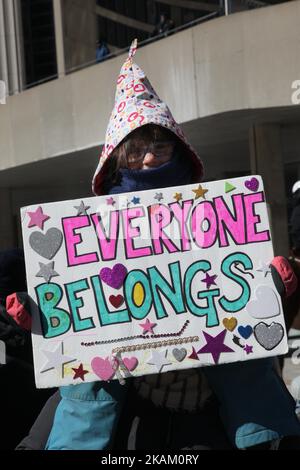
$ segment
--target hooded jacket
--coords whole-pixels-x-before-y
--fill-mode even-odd
[[[104,143],[99,163],[93,178],[92,187],[94,194],[99,195],[103,195],[103,182],[106,176],[107,167],[107,163],[113,151],[123,140],[128,135],[134,130],[147,124],[153,124],[161,126],[174,133],[183,143],[186,148],[186,154],[191,160],[193,167],[193,182],[200,182],[203,176],[203,166],[200,158],[196,151],[192,148],[179,124],[175,120],[167,105],[161,100],[143,71],[140,67],[132,61],[137,49],[137,40],[135,39],[131,45],[128,56],[120,71],[117,82],[114,107],[109,120]]]

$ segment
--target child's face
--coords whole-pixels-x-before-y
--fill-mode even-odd
[[[144,170],[158,167],[167,162],[171,159],[174,150],[175,142],[171,140],[161,140],[147,144],[145,141],[139,140],[141,141],[134,141],[130,146],[127,159],[127,165],[129,169],[133,169],[135,170],[142,169]]]

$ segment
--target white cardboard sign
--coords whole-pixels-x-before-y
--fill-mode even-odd
[[[36,381],[38,387],[49,387],[93,381],[114,379],[231,362],[242,361],[286,353],[287,343],[281,301],[273,282],[270,269],[273,253],[262,180],[258,175],[236,179],[131,193],[36,205],[22,209],[22,224],[29,294],[32,300],[33,327],[32,331]]]

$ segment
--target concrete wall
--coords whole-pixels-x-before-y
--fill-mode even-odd
[[[291,98],[291,83],[299,77],[300,63],[300,0],[220,18],[174,35],[138,50],[136,60],[145,70],[160,96],[167,101],[176,119],[182,123],[228,111],[280,107],[292,107]],[[121,56],[29,90],[9,99],[7,105],[0,107],[0,170],[100,145],[104,139],[107,122],[113,106],[116,78],[125,56]],[[83,3],[74,1],[74,7]]]

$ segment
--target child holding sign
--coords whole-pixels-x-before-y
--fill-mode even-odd
[[[147,376],[135,380],[137,392],[142,398],[150,397],[155,405],[171,410],[165,419],[179,423],[171,432],[172,438],[156,442],[157,448],[181,448],[201,444],[198,432],[202,417],[201,410],[210,393],[204,375],[218,400],[222,422],[233,447],[246,448],[275,441],[285,436],[300,436],[300,425],[296,419],[293,400],[282,381],[273,368],[273,362],[270,358],[206,368]],[[168,108],[157,95],[141,69],[132,61],[137,48],[135,41],[118,77],[115,106],[108,126],[104,148],[93,182],[93,190],[96,195],[109,195],[113,205],[113,195],[117,194],[197,183],[202,180],[203,170],[201,161],[186,139],[182,131],[173,118]],[[111,446],[121,410],[125,405],[127,386],[114,381],[109,383],[98,382],[60,388],[62,399],[57,408],[53,426],[47,445],[47,449],[101,450]],[[160,422],[149,428],[149,421],[146,417],[138,430],[138,437],[143,432],[149,436],[158,434]],[[289,273],[283,278],[285,288],[289,289],[289,281],[294,279],[288,265],[284,265]],[[159,203],[163,196],[158,190],[156,197]],[[281,273],[284,261],[277,260]],[[151,442],[144,439],[145,446],[151,447]],[[162,415],[159,410],[156,419],[160,419]],[[296,287],[293,280],[291,290]]]

